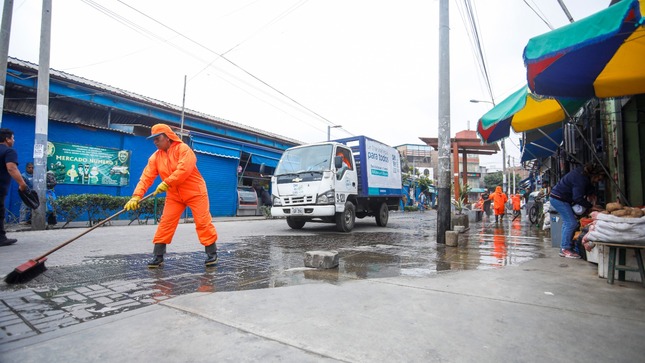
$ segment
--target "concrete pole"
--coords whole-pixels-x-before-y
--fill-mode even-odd
[[[8,53],[10,38],[10,33],[12,20],[13,0],[5,0],[4,4],[0,34],[0,127],[1,127],[5,94],[6,79],[7,69]]]
[[[38,79],[34,151],[33,153],[34,161],[33,185],[38,194],[41,203],[38,209],[33,210],[32,215],[32,230],[44,230],[46,226],[45,220],[46,208],[46,181],[48,141],[48,119],[49,85],[50,51],[51,29],[51,22],[52,0],[43,0],[42,11]]]
[[[439,119],[438,142],[438,170],[439,168],[437,195],[438,196],[437,237],[437,243],[445,244],[445,234],[450,228],[451,217],[450,186],[450,99],[450,68],[449,45],[449,0],[440,0],[439,23],[439,100],[438,109]],[[458,153],[456,153],[454,158],[458,158]]]
[[[180,120],[180,137],[183,141],[184,136],[183,134],[184,128],[185,108],[186,85],[187,81],[187,77],[185,74],[184,79],[183,91],[182,100],[182,106]]]

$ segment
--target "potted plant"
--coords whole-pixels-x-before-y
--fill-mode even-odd
[[[463,226],[468,229],[469,225],[469,221],[468,216],[464,211],[466,205],[467,195],[470,190],[470,186],[466,184],[460,184],[459,194],[456,198],[451,201],[454,207],[454,212],[451,216],[451,229],[454,230],[454,226]],[[454,192],[454,186],[453,188],[453,194]]]

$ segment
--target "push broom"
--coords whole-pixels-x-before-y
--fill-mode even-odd
[[[47,256],[62,248],[81,237],[115,218],[125,212],[127,210],[123,209],[103,220],[92,227],[86,230],[82,233],[70,239],[58,246],[48,251],[42,255],[34,259],[31,259],[17,267],[5,277],[4,281],[9,284],[24,283],[29,281],[42,273],[46,270],[45,263]],[[155,194],[151,193],[140,200],[139,202],[142,202]]]

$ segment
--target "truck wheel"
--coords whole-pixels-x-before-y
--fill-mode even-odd
[[[389,217],[389,210],[387,205],[384,201],[380,206],[379,210],[375,217],[376,217],[376,222],[378,226],[384,227],[387,225]]]
[[[303,228],[306,222],[305,220],[293,218],[293,217],[286,217],[287,223],[290,228],[298,230]]]
[[[343,232],[349,232],[353,229],[355,222],[355,208],[354,204],[350,202],[346,202],[344,212],[336,214],[336,226],[338,231]]]

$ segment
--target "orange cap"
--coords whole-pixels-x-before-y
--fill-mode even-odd
[[[169,139],[174,141],[181,142],[181,139],[172,130],[169,126],[165,124],[160,123],[154,125],[151,130],[151,134],[152,135],[147,138],[148,139],[154,138],[162,134],[165,134]]]

